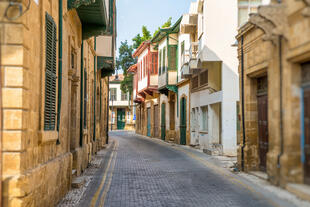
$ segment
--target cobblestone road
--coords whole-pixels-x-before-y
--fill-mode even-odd
[[[225,170],[218,170],[214,163],[206,164],[204,158],[209,156],[202,153],[192,153],[190,149],[175,147],[156,141],[138,136],[131,132],[112,132],[111,137],[116,140],[116,144],[107,167],[108,171],[97,180],[96,185],[93,189],[92,199],[96,198],[90,206],[125,207],[177,207],[206,206],[208,207],[259,206],[265,207],[270,206],[293,206],[285,201],[280,200],[249,183],[239,180],[236,175]],[[102,182],[101,191],[99,190],[100,182]],[[102,198],[97,201],[97,197]],[[81,206],[86,206],[86,202]]]

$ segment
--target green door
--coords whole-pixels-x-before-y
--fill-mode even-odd
[[[151,136],[151,108],[148,108],[147,111],[147,136]]]
[[[120,130],[124,130],[125,126],[125,109],[117,109],[117,129]]]
[[[180,144],[182,145],[186,145],[186,99],[184,98],[181,99],[181,102],[180,106],[181,104],[180,111],[181,109],[180,116]]]
[[[164,140],[165,140],[166,130],[166,124],[165,113],[166,115],[165,110],[165,103],[162,104],[161,113],[161,139]]]

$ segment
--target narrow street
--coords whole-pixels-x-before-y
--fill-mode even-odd
[[[78,206],[102,206],[117,207],[128,206],[133,207],[142,206],[146,207],[175,206],[214,206],[218,207],[225,206],[256,206],[295,206],[279,198],[274,194],[269,193],[237,175],[230,172],[226,169],[219,167],[213,162],[209,156],[186,147],[176,146],[157,140],[142,137],[131,132],[125,132],[117,131],[109,134],[113,143],[104,157],[103,166],[97,173],[80,202]]]

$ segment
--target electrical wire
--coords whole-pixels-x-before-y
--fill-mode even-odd
[[[22,4],[18,2],[9,2],[9,4],[6,9],[4,13],[4,17],[9,20],[12,21],[13,21],[19,18],[25,14],[30,8],[31,2],[31,0],[28,0],[28,4],[25,10],[23,11],[22,11],[23,9]],[[12,18],[8,16],[8,12],[10,8],[14,7],[18,5],[19,11],[20,14],[15,17],[12,17]]]

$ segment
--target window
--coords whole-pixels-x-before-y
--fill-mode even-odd
[[[124,93],[122,90],[121,95],[121,101],[125,101],[129,99],[128,98],[127,93]]]
[[[163,51],[163,62],[162,73],[165,73],[166,69],[166,49],[164,46]]]
[[[56,25],[52,17],[46,13],[46,20],[45,24],[46,34],[45,38],[46,42],[45,61],[45,95],[44,118],[44,130],[51,131],[55,130],[56,116],[56,81],[57,77],[56,72],[57,62],[56,53],[57,55],[56,48],[56,44],[57,40],[56,33]]]
[[[201,121],[201,130],[205,132],[208,132],[208,106],[203,106],[205,107],[201,107],[201,114],[202,112]]]
[[[110,100],[112,101],[116,101],[117,99],[117,89],[115,88],[111,88],[110,91]]]
[[[200,86],[202,86],[208,84],[208,70],[205,71],[200,74]]]
[[[250,13],[254,13],[257,12],[257,8],[262,2],[262,0],[239,0],[238,3],[238,25],[239,27],[243,25],[244,23],[248,21],[249,15]]]
[[[197,76],[193,78],[192,81],[192,89],[194,89],[198,88],[198,76]]]
[[[158,63],[159,69],[159,75],[161,75],[162,63],[162,50],[160,50],[159,53],[159,65]]]
[[[176,70],[177,68],[177,47],[175,46],[169,46],[169,70]]]

